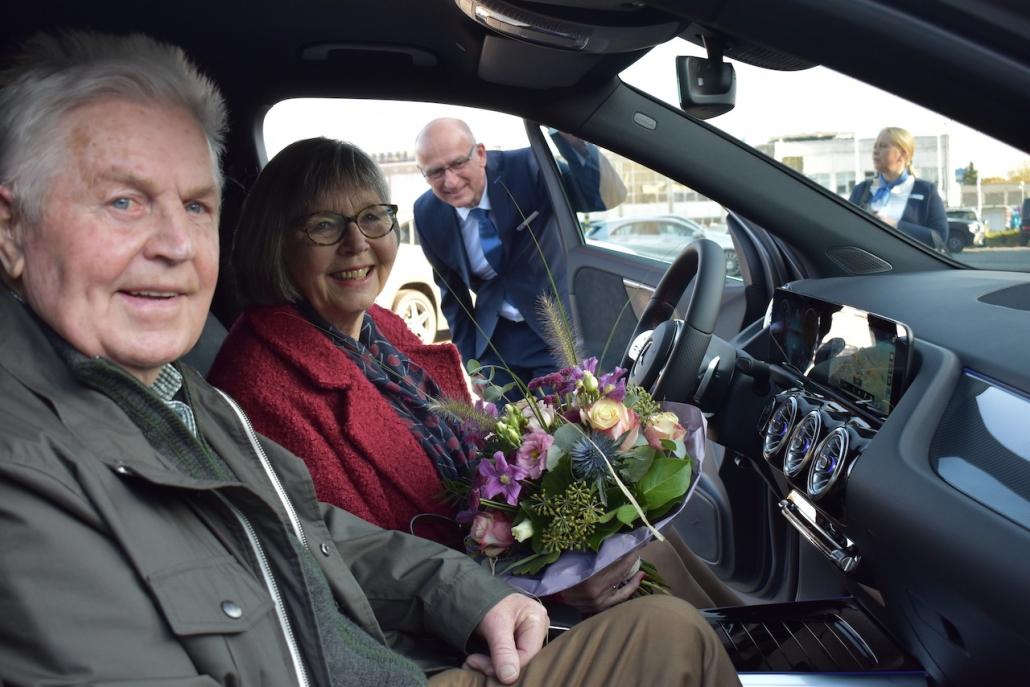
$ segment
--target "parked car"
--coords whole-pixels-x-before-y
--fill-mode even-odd
[[[676,215],[658,215],[660,216],[621,218],[591,223],[584,236],[590,240],[607,242],[625,247],[641,255],[668,261],[680,253],[687,244],[698,238],[709,238],[719,244],[724,254],[726,275],[735,278],[741,277],[740,265],[732,239],[725,229],[725,225],[720,225],[722,231],[706,229],[692,220]]]
[[[226,92],[231,120],[221,230],[230,246],[243,195],[267,159],[261,124],[274,102],[306,98],[392,99],[469,105],[519,115],[556,208],[553,225],[566,249],[570,301],[586,355],[598,356],[606,370],[629,359],[635,378],[668,402],[694,403],[705,412],[709,441],[695,494],[669,526],[684,536],[699,569],[737,603],[705,611],[746,684],[935,686],[1025,685],[1030,645],[1028,633],[1030,534],[1030,326],[1025,306],[1030,264],[1014,263],[1008,271],[967,268],[877,220],[801,173],[802,160],[763,152],[764,142],[795,123],[799,134],[896,123],[913,128],[898,102],[922,104],[934,122],[953,120],[989,143],[1030,150],[1025,120],[1030,112],[1030,5],[992,0],[933,2],[902,0],[736,2],[655,0],[498,0],[256,3],[240,1],[109,2],[19,2],[0,25],[0,43],[8,47],[39,30],[85,27],[109,31],[141,31],[181,44]],[[617,236],[587,242],[564,195],[542,126],[565,130],[703,194],[726,210],[743,277],[722,279],[725,245],[701,240],[677,265],[618,249]],[[57,603],[47,610],[82,624],[91,646],[103,645],[106,622],[137,623],[141,629],[120,652],[149,651],[156,641],[176,643],[175,670],[126,677],[123,665],[95,665],[111,648],[67,659],[66,648],[32,636],[35,629],[0,621],[11,651],[39,657],[39,669],[24,682],[234,684],[235,675],[202,675],[207,654],[228,652],[226,636],[275,619],[251,559],[240,560],[239,589],[204,589],[175,606],[161,584],[191,585],[203,560],[141,576],[154,590],[153,619],[79,618]],[[649,88],[631,83],[627,71],[667,47],[671,57],[642,71],[676,82],[676,56],[706,54],[739,68],[762,68],[754,80],[727,80],[740,93],[735,110],[712,121],[708,95],[694,108],[663,81]],[[233,322],[232,279],[223,272],[212,313],[227,326]],[[222,598],[253,600],[242,619],[226,622],[217,606]],[[6,609],[47,598],[48,576],[41,569],[32,598],[0,598]],[[657,197],[660,186],[626,178],[630,192]],[[731,128],[747,116],[769,125],[747,135]],[[399,125],[386,118],[356,125],[390,133]],[[141,476],[117,476],[125,490],[145,488]],[[40,436],[40,441],[75,452],[64,437]],[[634,362],[629,343],[652,339]],[[1023,237],[1030,237],[1030,208],[1023,206]],[[818,88],[803,76],[818,64]],[[82,553],[81,575],[90,574],[89,551]],[[83,527],[108,528],[113,524],[90,519]],[[857,117],[874,95],[870,117]]]
[[[433,277],[433,271],[417,241],[417,236],[408,221],[400,225],[398,231],[400,244],[394,265],[388,280],[376,301],[378,305],[391,310],[402,318],[411,330],[425,343],[431,343],[446,335],[447,323],[440,309],[441,297]]]
[[[986,230],[985,226],[974,208],[953,208],[946,211],[949,231],[945,249],[950,253],[959,253],[965,248],[971,246],[980,246],[984,245]]]

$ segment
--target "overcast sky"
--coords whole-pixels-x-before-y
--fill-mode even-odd
[[[973,161],[983,176],[1002,176],[1030,160],[1030,156],[928,110],[834,72],[819,67],[799,72],[774,72],[734,62],[737,76],[737,104],[734,110],[709,122],[756,146],[774,137],[819,132],[853,133],[859,137],[874,137],[883,126],[901,126],[920,136],[947,134],[951,137],[951,163],[957,168]],[[275,106],[266,120],[266,143],[270,156],[295,139],[321,135],[352,141],[370,153],[411,151],[416,134],[427,121],[437,116],[459,116],[468,120],[479,140],[492,148],[510,148],[525,145],[526,139],[521,120],[507,115],[461,107],[406,102],[345,100],[293,100]],[[624,80],[669,103],[678,104],[675,74],[675,55],[703,53],[700,48],[680,39],[657,47],[622,74]]]

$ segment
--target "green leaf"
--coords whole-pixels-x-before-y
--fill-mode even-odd
[[[634,484],[640,481],[650,468],[657,452],[648,445],[643,445],[634,448],[622,457],[620,468],[620,474],[624,480]]]
[[[592,534],[587,539],[587,549],[594,551],[598,551],[604,539],[622,529],[626,526],[617,519],[612,519],[611,521],[598,525]]]
[[[553,434],[554,440],[554,444],[567,451],[574,445],[577,440],[584,436],[583,429],[573,424],[569,423],[561,426]]]
[[[649,471],[639,482],[638,487],[642,500],[642,506],[648,511],[654,510],[683,495],[689,487],[692,472],[690,461],[658,456],[654,461]]]
[[[672,454],[678,458],[682,459],[686,457],[686,449],[684,441],[681,439],[674,440],[664,439],[660,441],[663,449]]]
[[[567,457],[563,456],[556,464],[554,468],[544,473],[540,481],[540,486],[542,493],[550,495],[563,493],[574,480],[571,470],[571,462]]]
[[[503,569],[502,574],[523,575],[534,575],[548,565],[556,561],[560,555],[559,551],[550,553],[536,554],[517,561]]]
[[[545,465],[547,470],[551,471],[555,469],[559,462],[566,454],[566,450],[552,443],[547,452]]]
[[[466,370],[470,376],[475,374],[481,369],[481,364],[478,360],[474,359],[469,359],[466,364]]]
[[[619,521],[626,525],[632,525],[634,521],[639,517],[636,508],[631,504],[625,504],[616,510],[616,515]]]

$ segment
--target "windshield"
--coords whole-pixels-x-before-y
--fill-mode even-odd
[[[888,225],[957,260],[977,268],[1030,271],[1030,217],[1025,226],[1021,211],[1030,181],[1030,155],[932,111],[823,67],[791,72],[766,70],[730,60],[736,72],[736,106],[732,111],[707,121],[860,207]],[[623,81],[677,107],[679,103],[674,64],[676,55],[706,55],[703,49],[683,39],[660,45],[622,73]]]

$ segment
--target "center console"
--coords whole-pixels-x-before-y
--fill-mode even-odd
[[[858,527],[848,513],[847,478],[904,393],[910,375],[912,334],[906,325],[865,311],[778,289],[764,321],[769,351],[753,350],[771,386],[759,426],[762,459],[783,518],[811,546],[858,586],[868,583],[863,574],[863,552],[848,535],[849,527]],[[925,684],[925,673],[874,617],[853,598],[723,608],[704,611],[744,679],[748,674],[862,674],[865,684]]]
[[[780,289],[775,294],[766,319],[770,348],[767,361],[781,370],[785,388],[773,395],[762,430],[762,456],[775,470],[781,470],[790,489],[779,505],[783,517],[809,542],[844,573],[851,573],[860,565],[862,554],[846,535],[848,520],[845,484],[849,473],[904,392],[911,362],[912,334],[904,324],[847,306],[836,304]]]

